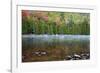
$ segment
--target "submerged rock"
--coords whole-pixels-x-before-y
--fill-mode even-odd
[[[72,58],[72,56],[69,56],[69,55],[65,57],[65,60],[71,60]]]
[[[36,51],[31,53],[34,55],[37,56],[42,56],[47,54],[47,52],[43,51]]]
[[[42,50],[41,55],[46,55],[48,53],[44,51],[43,52]]]
[[[72,57],[73,60],[77,60],[81,59],[81,56],[77,54],[74,54]]]
[[[90,55],[88,54],[81,54],[82,59],[89,59],[90,57]]]
[[[72,54],[74,55],[70,55],[66,56],[64,60],[85,60],[90,58],[90,55],[88,54],[79,54],[81,55],[77,54]]]

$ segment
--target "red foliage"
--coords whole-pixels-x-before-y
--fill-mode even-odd
[[[22,15],[23,17],[27,17],[30,16],[30,12],[27,10],[22,10]]]
[[[42,17],[44,21],[48,21],[48,16],[44,16]]]

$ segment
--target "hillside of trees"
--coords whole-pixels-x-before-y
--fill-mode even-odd
[[[53,34],[66,34],[81,35],[89,35],[90,33],[90,14],[88,13],[83,13],[67,12],[57,12],[49,11],[51,12],[43,11],[38,11],[26,10],[22,10],[22,34],[39,34],[37,35],[42,34],[48,34],[52,35]]]

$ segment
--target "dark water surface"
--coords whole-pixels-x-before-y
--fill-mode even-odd
[[[46,61],[59,61],[63,60],[61,61],[66,60],[85,60],[90,58],[90,36],[88,35],[22,35],[22,62],[31,62]]]

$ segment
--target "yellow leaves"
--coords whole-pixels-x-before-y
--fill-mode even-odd
[[[34,18],[36,18],[38,20],[42,20],[46,22],[48,21],[48,17],[47,12],[39,11],[33,13]]]
[[[55,22],[57,26],[61,25],[61,18],[60,17],[56,17],[54,21]]]

